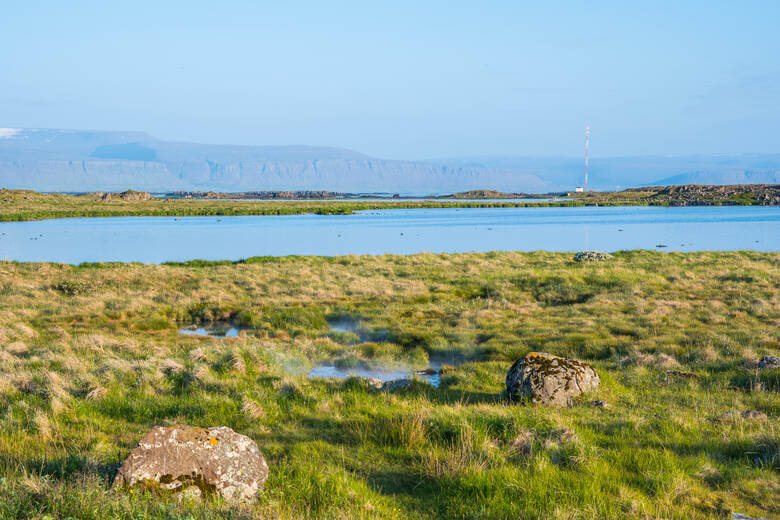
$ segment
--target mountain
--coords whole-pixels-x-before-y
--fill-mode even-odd
[[[514,192],[546,192],[551,187],[534,174],[486,167],[452,166],[436,163],[377,159],[346,149],[306,146],[247,146],[213,145],[163,141],[141,132],[105,132],[47,129],[20,129],[0,128],[0,187],[33,189],[40,191],[113,191],[129,189],[152,191],[196,190],[234,191],[267,190],[328,190],[348,192],[396,192],[412,194],[438,193],[488,188]]]
[[[551,157],[479,157],[413,161],[377,159],[348,149],[308,146],[244,146],[200,144],[159,140],[143,132],[118,132],[0,128],[0,187],[34,189],[40,191],[118,191],[129,189],[152,191],[211,191],[316,190],[371,193],[386,192],[422,195],[488,189],[510,192],[532,192],[567,191],[583,183],[584,164],[581,158]],[[780,175],[780,154],[723,154],[719,155],[657,156],[594,158],[590,162],[589,187],[596,190],[611,190],[650,185],[779,183]]]
[[[780,154],[711,154],[713,155],[649,156],[592,158],[589,165],[589,188],[597,190],[613,190],[631,187],[686,184],[702,184],[713,185],[761,183],[770,184],[778,183],[780,178]],[[484,168],[538,175],[557,190],[571,190],[573,186],[582,185],[584,181],[584,160],[580,158],[491,156],[440,160],[442,164],[452,167]]]

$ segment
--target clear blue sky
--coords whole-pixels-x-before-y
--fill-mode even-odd
[[[485,1],[219,1],[68,1],[2,0],[0,11],[0,127],[39,127],[146,131],[163,139],[242,144],[311,144],[347,147],[380,157],[409,159],[495,154],[580,156],[585,123],[591,123],[593,156],[729,152],[780,152],[780,3],[776,1],[563,1],[555,2]]]

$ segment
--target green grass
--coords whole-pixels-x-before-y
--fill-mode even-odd
[[[539,253],[264,258],[242,262],[193,262],[167,265],[113,264],[68,265],[0,262],[0,518],[149,518],[484,519],[725,518],[729,510],[769,518],[780,516],[780,371],[755,368],[760,355],[780,353],[780,254],[747,252],[689,254],[630,251],[602,263],[576,264],[569,254]],[[176,498],[111,491],[110,483],[117,466],[153,424],[226,425],[256,440],[268,460],[271,474],[257,505],[240,509],[218,501],[201,504],[180,503]],[[517,358],[533,350],[574,357],[594,365],[603,380],[599,389],[567,408],[507,404],[503,396],[505,372]],[[407,391],[390,393],[373,390],[363,381],[308,380],[304,375],[316,363],[425,366],[428,358],[443,356],[462,363],[444,373],[438,390],[419,382]],[[249,327],[236,338],[179,336],[178,327],[212,319]],[[769,421],[712,422],[722,412],[749,409],[767,413]],[[327,318],[359,318],[359,334],[330,332]],[[596,398],[610,402],[605,410],[588,404]]]

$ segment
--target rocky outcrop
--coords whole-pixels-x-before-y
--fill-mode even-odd
[[[341,192],[336,192],[320,190],[302,190],[298,191],[252,191],[233,193],[227,193],[211,191],[206,192],[200,191],[174,191],[165,195],[174,198],[211,199],[217,200],[221,199],[240,200],[306,200],[353,197],[357,197],[357,194]]]
[[[741,184],[719,185],[684,184],[672,186],[649,188],[639,188],[635,190],[658,190],[647,199],[653,203],[661,203],[675,206],[698,205],[780,205],[780,185],[774,184]]]
[[[529,401],[535,403],[553,405],[571,405],[576,397],[597,387],[600,381],[598,374],[591,366],[576,360],[559,357],[545,353],[531,352],[514,363],[507,374],[506,379],[506,386],[508,398],[513,401]]]
[[[122,200],[133,201],[138,201],[151,200],[151,196],[150,193],[142,191],[127,190],[116,195]]]
[[[470,190],[468,191],[448,195],[447,198],[462,199],[508,199],[525,198],[529,196],[528,194],[520,193],[509,193],[492,190]]]
[[[117,193],[108,193],[98,192],[93,195],[99,197],[104,202],[110,202],[116,198],[126,201],[140,201],[151,200],[152,196],[147,192],[127,190],[126,191]]]
[[[581,262],[598,262],[608,260],[612,258],[612,255],[606,252],[598,251],[587,250],[585,251],[581,251],[575,254],[574,261]]]
[[[182,493],[190,497],[202,497],[215,492],[230,501],[247,502],[255,499],[258,492],[262,489],[268,474],[267,464],[257,445],[253,440],[226,427],[201,428],[189,426],[154,427],[142,438],[138,445],[123,462],[114,481],[114,487],[132,487],[137,486],[147,489]]]

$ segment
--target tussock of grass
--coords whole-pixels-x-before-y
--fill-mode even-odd
[[[713,518],[732,511],[777,518],[780,469],[780,370],[758,370],[759,356],[780,353],[780,255],[753,252],[672,254],[634,251],[617,253],[608,263],[577,263],[567,254],[521,253],[270,259],[240,263],[195,263],[155,266],[0,263],[0,518],[378,518],[591,518]],[[228,426],[258,441],[272,470],[258,505],[237,509],[221,502],[199,505],[142,494],[130,495],[109,490],[114,469],[151,425],[178,423]],[[579,358],[597,367],[603,384],[570,408],[508,405],[503,396],[505,372],[518,357],[532,350]],[[304,377],[313,364],[425,367],[430,359],[447,365],[438,390],[420,382],[403,391],[383,392],[360,380],[309,380]],[[181,336],[176,329],[195,323],[223,322],[244,328],[237,338]],[[349,316],[359,322],[358,333],[331,333],[325,318]],[[766,412],[769,420],[712,421],[728,410]],[[605,409],[589,404],[595,398],[609,402]]]

